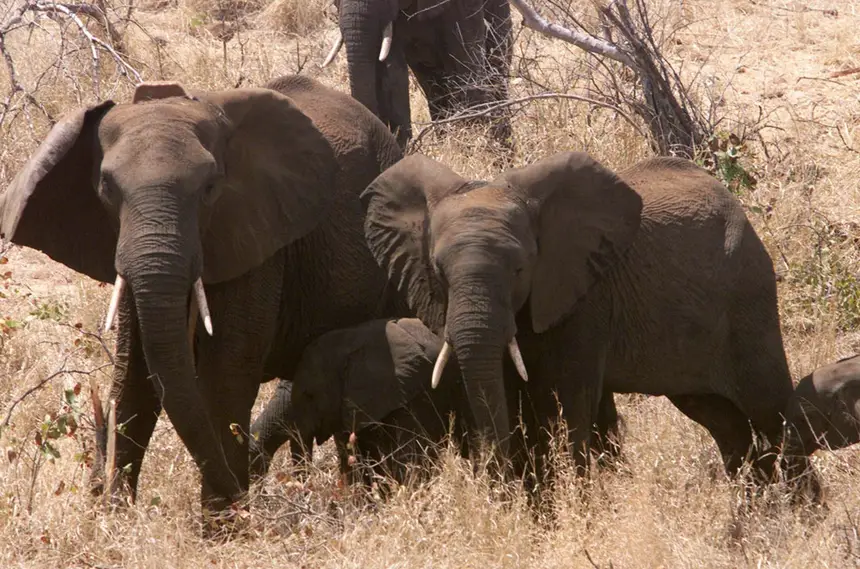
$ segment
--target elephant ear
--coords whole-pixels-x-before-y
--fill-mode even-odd
[[[422,155],[415,154],[405,158],[379,175],[363,192],[361,198],[366,211],[365,236],[371,251],[380,266],[387,269],[389,278],[406,297],[410,307],[432,331],[441,334],[445,319],[446,299],[431,264],[430,254],[429,211],[445,194],[464,184],[465,180],[442,164]]]
[[[506,181],[523,192],[532,210],[535,222],[538,252],[532,275],[530,306],[533,329],[539,333],[545,331],[570,313],[576,303],[602,275],[617,262],[632,243],[640,225],[642,205],[641,197],[615,174],[584,153],[567,152],[555,155],[524,168],[509,171],[503,176]]]
[[[95,106],[79,109],[63,117],[52,129],[9,186],[0,205],[0,237],[20,245],[40,250],[52,258],[77,271],[104,282],[112,282],[115,278],[114,260],[117,236],[116,231],[94,188],[94,177],[101,160],[101,152],[97,140],[98,125],[107,112],[114,106],[114,101],[104,101]]]
[[[423,345],[412,335],[412,331],[393,321],[378,321],[384,325],[384,330],[376,328],[363,336],[370,339],[351,354],[344,395],[345,425],[351,425],[357,431],[385,420],[391,413],[406,406],[421,393],[429,389],[429,380],[434,364],[427,356]]]
[[[213,207],[208,232],[204,239],[204,281],[210,283],[226,281],[239,276],[259,265],[283,247],[311,232],[323,218],[334,196],[338,165],[332,148],[313,122],[287,97],[270,89],[235,89],[227,91],[198,95],[200,99],[213,104],[222,111],[227,123],[228,136],[224,150],[224,166],[226,182]]]

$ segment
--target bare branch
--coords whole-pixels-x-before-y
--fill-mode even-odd
[[[12,402],[3,421],[0,425],[5,428],[9,426],[14,411],[16,407],[33,394],[39,391],[56,378],[65,375],[84,375],[89,376],[107,367],[110,367],[114,364],[103,364],[91,370],[71,370],[65,369],[65,361],[60,369],[46,377],[30,388]]]
[[[47,12],[59,12],[64,14],[70,18],[78,27],[83,35],[91,42],[94,60],[98,59],[95,45],[99,46],[109,53],[117,63],[119,70],[122,75],[126,76],[130,73],[133,77],[136,84],[142,82],[142,78],[139,73],[127,62],[122,58],[112,46],[90,33],[81,20],[75,15],[75,11],[83,11],[82,5],[70,5],[58,3],[37,3],[32,5],[32,10]],[[100,11],[91,5],[89,8],[92,14],[100,14]],[[96,70],[96,78],[98,77]]]
[[[635,61],[626,53],[616,45],[596,37],[549,22],[540,16],[535,9],[523,0],[510,0],[511,4],[520,12],[523,18],[523,25],[540,33],[572,44],[590,53],[607,57],[634,69],[638,68]]]
[[[443,125],[461,121],[466,121],[486,116],[503,109],[526,104],[535,101],[552,99],[573,100],[587,103],[596,106],[608,109],[616,113],[623,118],[641,135],[645,138],[646,134],[634,120],[622,110],[615,105],[595,99],[574,94],[560,93],[542,93],[496,103],[486,103],[466,108],[450,117],[429,123],[424,123],[429,125],[410,141],[410,147],[414,148],[429,132]]]

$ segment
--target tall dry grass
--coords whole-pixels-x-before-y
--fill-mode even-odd
[[[860,567],[860,453],[855,449],[823,453],[815,459],[827,489],[827,508],[788,508],[778,495],[746,512],[738,509],[741,489],[724,479],[713,440],[661,398],[617,397],[628,426],[623,466],[584,482],[563,478],[554,526],[533,518],[518,493],[508,502],[452,454],[446,454],[429,484],[398,489],[387,502],[337,487],[331,448],[319,454],[308,485],[292,481],[282,452],[262,485],[253,489],[251,529],[246,536],[226,543],[203,542],[197,531],[199,481],[197,471],[166,418],[159,422],[144,465],[139,504],[125,512],[103,513],[86,492],[86,452],[93,446],[87,388],[91,376],[106,394],[110,356],[90,333],[98,330],[106,309],[107,290],[33,251],[13,247],[0,269],[0,420],[26,390],[61,369],[93,373],[62,374],[20,402],[0,436],[0,565],[7,567],[553,567]],[[695,84],[699,101],[722,117],[720,128],[748,139],[739,160],[759,181],[737,191],[781,275],[780,307],[790,365],[795,378],[833,359],[858,351],[860,315],[858,230],[860,197],[860,74],[829,80],[830,72],[860,66],[860,4],[855,0],[731,0],[727,2],[651,0],[679,33],[667,48],[670,58]],[[247,2],[228,42],[211,23],[226,19],[217,1],[180,0],[146,4],[123,29],[130,63],[148,79],[176,79],[195,89],[258,85],[275,75],[300,71],[342,90],[348,89],[344,57],[320,70],[335,25],[321,13],[322,2]],[[13,31],[7,42],[20,79],[54,116],[103,96],[127,100],[133,88],[104,54],[96,86],[88,49],[70,25],[41,19],[40,26]],[[583,149],[615,168],[648,156],[648,147],[635,130],[614,114],[571,101],[539,101],[515,115],[516,165],[562,150]],[[543,89],[564,92],[587,84],[586,57],[573,49],[522,30],[518,32],[512,89],[516,97]],[[485,179],[493,174],[494,148],[477,131],[453,127],[425,137],[422,149],[465,175]],[[30,106],[0,123],[0,187],[5,187],[46,133],[49,125],[39,111]],[[63,389],[82,382],[78,436],[54,441],[61,458],[49,460],[34,441],[48,414],[63,411]],[[426,103],[413,88],[413,119],[427,121]],[[6,93],[9,79],[1,70],[0,92]],[[273,386],[263,386],[257,411]]]

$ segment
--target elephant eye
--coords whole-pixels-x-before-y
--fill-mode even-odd
[[[203,201],[208,205],[210,205],[214,202],[217,197],[218,193],[218,189],[217,185],[214,181],[207,184],[204,188],[202,196]]]

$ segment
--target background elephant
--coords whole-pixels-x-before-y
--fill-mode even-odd
[[[803,378],[796,387],[786,412],[786,421],[790,428],[784,448],[785,454],[807,456],[822,448],[840,449],[860,442],[860,356],[852,356],[821,367]]]
[[[346,44],[351,94],[385,122],[403,145],[411,138],[411,117],[407,66],[411,68],[427,99],[432,121],[441,119],[464,107],[507,99],[507,87],[512,49],[510,5],[504,0],[337,0],[341,36],[327,59],[333,58],[342,42]],[[494,136],[508,144],[511,134],[510,125],[506,116],[494,115]]]
[[[380,121],[353,99],[305,77],[282,77],[258,88],[188,94],[179,84],[143,84],[137,88],[132,103],[105,102],[72,112],[56,125],[7,190],[0,205],[0,232],[13,242],[39,249],[70,267],[103,282],[117,281],[108,320],[118,306],[117,363],[111,395],[117,402],[117,422],[126,427],[117,441],[117,465],[129,468],[124,476],[134,500],[143,456],[162,406],[202,472],[204,502],[216,510],[241,497],[248,487],[248,438],[235,436],[230,427],[248,433],[251,411],[261,379],[290,378],[304,346],[317,335],[393,311],[391,298],[384,298],[385,276],[369,253],[362,232],[363,212],[358,192],[402,155],[398,144]]]
[[[577,464],[584,468],[592,430],[604,391],[666,395],[682,412],[708,429],[716,441],[728,472],[736,473],[753,445],[753,431],[773,443],[781,440],[782,414],[793,390],[783,348],[772,262],[736,199],[712,177],[689,161],[671,158],[649,158],[616,175],[583,153],[561,153],[522,168],[509,170],[491,182],[465,180],[440,163],[420,155],[409,156],[379,176],[361,197],[368,211],[364,229],[373,254],[404,293],[420,319],[447,342],[442,355],[456,354],[477,424],[504,455],[511,450],[507,438],[518,403],[505,386],[514,368],[529,379],[525,388],[535,409],[538,472],[549,441],[546,432],[560,402]]]
[[[355,454],[358,464],[380,474],[390,475],[402,483],[413,465],[423,465],[450,433],[459,444],[464,441],[462,411],[465,401],[456,364],[452,364],[445,372],[445,383],[438,389],[432,391],[430,384],[433,367],[443,343],[417,319],[399,319],[378,319],[323,335],[306,348],[299,363],[291,386],[279,386],[278,397],[271,402],[252,428],[252,473],[260,477],[267,471],[273,454],[281,446],[278,438],[273,439],[269,433],[286,429],[290,434],[290,445],[295,465],[311,459],[314,441],[320,445],[333,436],[337,447],[342,474],[349,473],[348,455]],[[351,452],[346,445],[352,433],[356,435],[356,447]]]

